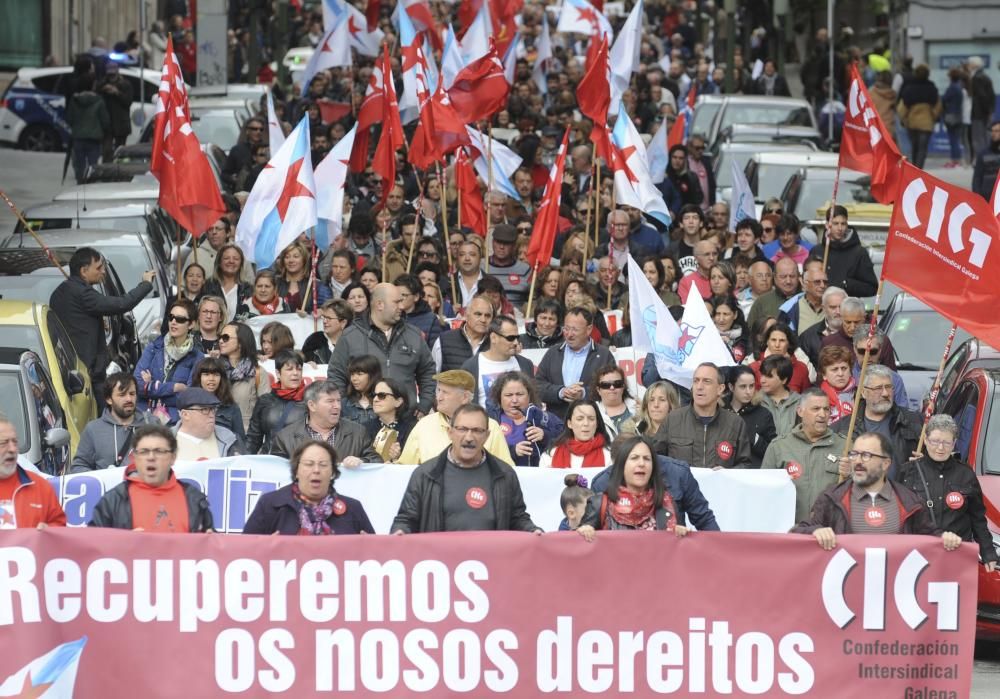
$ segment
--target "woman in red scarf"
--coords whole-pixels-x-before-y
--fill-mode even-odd
[[[577,531],[588,541],[594,541],[596,530],[647,530],[672,531],[679,537],[685,536],[689,530],[678,521],[678,512],[673,496],[667,488],[662,474],[656,464],[654,445],[648,437],[634,436],[622,441],[609,475],[606,492],[593,495],[588,501],[587,507]]]
[[[853,412],[853,400],[856,387],[856,383],[852,375],[852,369],[854,358],[853,354],[849,348],[831,345],[822,349],[818,358],[818,365],[819,373],[822,378],[820,387],[830,400],[831,410],[829,422],[832,426],[834,421],[849,415]]]
[[[279,352],[275,357],[275,370],[280,378],[271,384],[271,392],[259,397],[252,414],[248,430],[246,443],[249,454],[270,453],[270,446],[272,437],[286,426],[295,422],[305,420],[306,410],[303,401],[305,386],[302,380],[303,357],[296,351],[291,349]]]
[[[248,318],[265,315],[271,315],[279,313],[289,313],[290,309],[282,297],[278,295],[278,283],[275,273],[268,268],[257,272],[254,282],[254,288],[252,297],[238,308],[236,317],[242,320]]]
[[[611,441],[595,401],[581,399],[572,402],[567,411],[564,431],[554,442],[552,447],[541,456],[540,467],[566,468],[595,467],[605,467],[611,464],[610,451],[608,447]]]

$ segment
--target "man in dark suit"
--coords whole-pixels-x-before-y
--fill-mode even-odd
[[[565,343],[549,348],[540,362],[536,378],[541,397],[551,412],[563,419],[568,404],[574,400],[594,397],[587,394],[595,371],[615,361],[607,348],[594,342],[592,336],[594,315],[584,307],[574,307],[567,312],[563,328]]]

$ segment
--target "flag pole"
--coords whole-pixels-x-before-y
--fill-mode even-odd
[[[880,278],[876,294],[875,301],[866,341],[866,350],[862,362],[853,402],[853,407],[842,455],[842,458],[846,458],[853,442],[853,435],[859,411],[859,404],[868,366],[872,343],[876,329],[880,302],[885,278]],[[846,476],[840,475],[838,482],[846,480]]]
[[[447,204],[447,192],[445,176],[446,168],[442,168],[440,162],[437,162],[437,169],[440,185],[442,208],[442,215],[445,243],[446,248],[450,283],[453,300],[457,295],[457,291],[453,265],[453,258],[451,250],[448,225]]]
[[[938,395],[940,391],[942,374],[950,353],[957,331],[957,324],[953,324],[949,332],[941,359],[925,411],[922,428],[916,449],[918,453],[922,451],[926,436],[927,429],[927,425],[934,411]]]
[[[594,246],[595,252],[599,244],[599,227],[601,200],[602,193],[601,184],[601,171],[600,158],[595,158],[596,180],[596,195],[594,205]],[[586,258],[584,261],[584,273],[586,272]]]
[[[487,149],[488,171],[488,180],[486,210],[486,236],[485,273],[490,275],[490,265],[489,258],[492,250],[491,207],[494,186],[493,177],[492,132],[492,118],[488,123],[488,138]]]
[[[824,244],[823,267],[824,272],[826,272],[829,252],[830,248],[830,232],[832,224],[833,211],[836,206],[841,172],[841,166],[838,160],[833,187],[831,204],[828,212],[826,224],[826,232]]]
[[[418,189],[419,193],[416,213],[415,215],[416,229],[410,243],[409,252],[407,259],[406,269],[406,273],[409,274],[411,270],[412,264],[417,238],[422,236],[421,232],[422,224],[421,225],[423,198],[424,198],[423,185],[419,177],[417,177]]]
[[[585,262],[588,256],[589,242],[590,242],[589,235],[593,205],[592,201],[594,178],[594,164],[592,161],[592,166],[590,172],[591,175],[586,196],[587,196],[588,203],[584,231],[584,246],[583,255]],[[595,252],[596,254],[596,245]]]
[[[525,315],[525,319],[531,318],[531,313],[533,302],[533,298],[537,284],[538,261],[536,261],[533,268],[532,277],[531,276],[532,282],[529,288],[529,294],[526,307]]]
[[[186,294],[184,290],[183,281],[181,270],[182,244],[181,239],[181,228],[179,223],[175,219],[175,239],[178,250],[177,257],[177,266],[176,275],[178,291],[178,298],[184,298]],[[197,245],[192,246],[197,248]]]
[[[0,190],[0,195],[18,219],[24,228],[32,237],[44,252],[51,263],[62,272],[64,278],[69,279],[69,275],[58,262],[55,258],[51,250],[37,234],[24,218],[23,213],[19,211],[13,202],[3,190]]]

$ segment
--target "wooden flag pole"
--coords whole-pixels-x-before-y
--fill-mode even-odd
[[[389,250],[389,242],[386,238],[387,234],[387,226],[384,220],[383,222],[382,227],[382,253],[381,276],[381,281],[385,284],[387,275],[387,258]]]
[[[599,157],[595,162],[596,174],[596,195],[594,205],[594,246],[595,252],[599,244],[599,227],[602,191],[601,186],[601,169]],[[587,260],[585,258],[584,263],[584,274],[586,271],[586,264]]]
[[[486,202],[486,230],[485,273],[490,274],[490,263],[489,261],[492,250],[492,243],[491,206],[494,187],[492,145],[492,119],[488,125],[488,139],[487,148],[488,170],[488,182]]]
[[[594,163],[592,163],[590,180],[587,192],[587,197],[588,203],[584,231],[584,246],[583,255],[585,262],[588,257],[589,245],[590,240],[589,235],[593,204],[592,200],[594,179]]]
[[[531,276],[532,282],[529,288],[529,294],[526,307],[525,315],[525,319],[531,318],[531,314],[533,302],[533,298],[535,291],[535,287],[537,286],[538,262],[536,261],[533,269],[532,278]]]
[[[24,228],[38,244],[45,253],[50,262],[63,273],[65,279],[69,279],[69,274],[62,267],[55,258],[51,250],[43,241],[24,217],[22,212],[17,209],[13,202],[6,193],[0,190],[0,196],[5,202],[18,219]],[[180,281],[179,267],[180,263],[180,251],[178,251],[178,280]]]
[[[953,324],[950,330],[930,394],[928,404],[925,411],[922,428],[916,449],[919,454],[923,448],[926,436],[928,422],[933,414],[940,389],[943,370],[950,354],[951,350],[957,331],[957,324]]]
[[[839,161],[836,169],[832,195],[832,199],[826,222],[826,233],[824,243],[823,267],[824,273],[827,269],[827,265],[830,247],[830,233],[832,226],[833,209],[836,207],[841,171],[841,167]]]
[[[877,325],[879,306],[885,278],[880,278],[875,298],[875,302],[866,341],[866,351],[863,358],[854,397],[853,408],[843,451],[842,458],[846,458],[853,443],[853,435],[860,407],[861,392],[863,388],[869,361],[872,343]],[[840,475],[838,482],[846,481],[846,476]]]
[[[457,298],[457,290],[455,278],[455,272],[453,264],[453,258],[451,250],[448,225],[447,204],[447,191],[445,178],[446,168],[442,168],[440,163],[437,163],[437,168],[442,194],[441,200],[442,204],[442,216],[444,233],[445,245],[447,253],[447,257],[452,299]]]
[[[184,289],[183,280],[181,269],[182,257],[181,229],[179,223],[175,221],[175,241],[178,249],[177,258],[177,268],[176,275],[178,291],[178,298],[182,298],[186,297],[186,293]],[[197,241],[196,244],[192,247],[197,247]]]

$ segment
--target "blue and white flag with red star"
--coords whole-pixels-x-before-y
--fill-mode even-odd
[[[347,174],[357,129],[356,124],[331,150],[315,168],[314,177],[316,188],[316,203],[318,223],[316,229],[316,245],[321,250],[325,250],[331,242],[340,236],[342,231],[343,207]]]
[[[304,117],[261,172],[251,192],[237,226],[236,242],[259,269],[270,267],[281,252],[303,232],[316,225],[317,219],[316,190],[311,159],[308,117]]]
[[[645,214],[655,219],[666,228],[670,226],[672,218],[660,191],[653,183],[649,170],[646,147],[638,131],[620,102],[617,120],[611,132],[612,158],[617,203],[637,208]]]
[[[0,697],[34,697],[42,699],[71,699],[74,695],[74,688],[81,656],[88,639],[84,636],[78,640],[62,644],[32,661],[6,678],[0,685]],[[12,648],[5,651],[4,658],[8,659],[13,656]]]
[[[324,0],[323,5],[324,31],[328,31],[334,27],[341,18],[344,13],[348,14],[346,27],[349,37],[349,46],[363,55],[377,57],[385,34],[378,27],[369,32],[365,13],[343,0]]]

